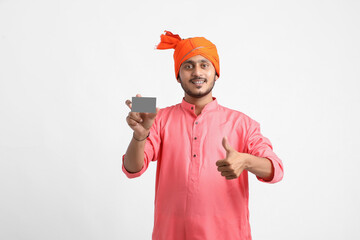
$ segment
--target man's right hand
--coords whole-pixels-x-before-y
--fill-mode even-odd
[[[156,107],[156,113],[146,113],[132,112],[130,111],[126,119],[127,122],[130,127],[130,128],[134,130],[134,137],[137,139],[145,139],[148,134],[152,125],[153,125],[156,116],[160,109]],[[132,108],[132,103],[130,100],[126,100],[126,104],[131,110]],[[141,95],[137,93],[136,97],[141,97]]]

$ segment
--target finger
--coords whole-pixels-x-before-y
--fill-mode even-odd
[[[131,110],[132,108],[132,102],[130,100],[126,100],[125,103]]]
[[[235,175],[231,172],[225,171],[223,171],[222,173],[221,171],[221,175],[226,177]]]
[[[220,172],[227,171],[232,171],[232,168],[231,170],[229,166],[221,166],[216,169]]]
[[[222,166],[227,166],[230,164],[225,160],[219,160],[216,162],[216,166],[219,166],[217,167]]]
[[[238,177],[235,175],[232,175],[224,177],[228,180],[236,179]]]
[[[141,94],[136,94],[136,97],[142,97]]]
[[[129,126],[133,126],[133,127],[137,125],[138,123],[138,122],[132,119],[128,116],[127,116],[126,120]]]
[[[143,120],[140,116],[139,113],[131,112],[130,112],[128,116],[135,121],[141,123],[139,122],[143,122]]]
[[[229,143],[227,137],[225,137],[227,136],[223,137],[222,142],[222,144],[225,150],[228,152],[232,151],[233,149]]]
[[[143,113],[147,115],[149,119],[153,119],[156,118],[157,115],[160,109],[161,108],[156,108],[156,113]]]

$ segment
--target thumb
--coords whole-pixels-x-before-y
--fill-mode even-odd
[[[222,144],[224,148],[226,151],[227,152],[229,152],[233,150],[232,146],[229,144],[227,137],[223,137],[222,142]]]
[[[160,108],[156,107],[156,112],[154,113],[147,113],[147,116],[150,118],[148,119],[152,119],[151,120],[156,118],[157,115],[160,110]]]

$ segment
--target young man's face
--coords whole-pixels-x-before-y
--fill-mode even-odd
[[[210,61],[201,55],[197,55],[190,58],[183,62],[180,68],[179,73],[178,81],[181,85],[186,94],[192,97],[197,98],[201,98],[209,94],[212,90],[214,86],[215,82],[218,78],[214,67]]]

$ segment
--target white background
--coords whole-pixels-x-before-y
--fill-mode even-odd
[[[156,163],[152,163],[144,175],[136,179],[127,179],[121,170],[121,157],[125,152],[133,132],[124,121],[129,111],[124,102],[139,92],[144,96],[156,97],[160,108],[180,103],[184,92],[174,78],[172,50],[153,50],[165,29],[178,34],[183,38],[203,36],[216,44],[220,55],[221,75],[215,86],[213,94],[221,105],[241,111],[261,123],[263,134],[271,140],[275,151],[284,162],[285,174],[283,181],[274,185],[258,182],[254,176],[250,175],[250,216],[253,239],[277,240],[318,239],[359,239],[360,206],[359,180],[360,88],[360,2],[355,0],[321,1],[189,1],[88,1],[84,0],[40,1],[0,0],[0,239],[53,239],[150,239],[153,225],[153,206]]]

